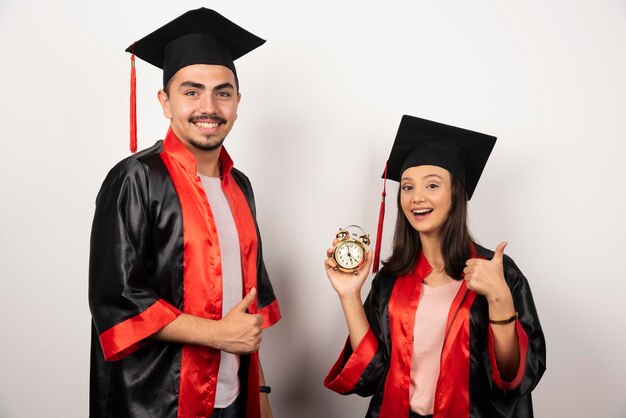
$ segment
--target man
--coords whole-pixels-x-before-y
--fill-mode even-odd
[[[235,168],[222,144],[236,120],[240,95],[234,60],[266,42],[205,7],[189,11],[132,45],[127,51],[163,69],[164,88],[157,94],[165,115],[171,122],[165,139],[117,164],[106,177],[97,199],[91,242],[89,299],[93,319],[90,394],[90,416],[97,417],[272,417],[258,354],[262,329],[280,320],[280,312],[264,266],[251,186],[248,178]]]

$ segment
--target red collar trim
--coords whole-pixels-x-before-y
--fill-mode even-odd
[[[407,275],[410,276],[422,282],[432,271],[432,267],[427,259],[424,254],[423,250],[421,249],[413,271]],[[470,243],[470,258],[484,258],[478,256],[476,248],[474,243]],[[460,275],[464,278],[464,272]]]
[[[421,249],[420,251],[417,262],[412,276],[416,277],[421,283],[432,271],[432,267],[425,256],[423,251]]]
[[[163,142],[164,150],[186,170],[191,175],[195,176],[197,172],[197,163],[195,157],[176,135],[170,127]],[[233,168],[234,163],[223,145],[220,151],[219,161],[220,160],[222,171],[222,178],[226,177]]]
[[[423,250],[420,250],[420,252],[414,268],[408,275],[420,281],[420,284],[432,271],[432,267],[427,259],[424,254]],[[477,258],[477,252],[474,243],[470,243],[470,258]],[[460,274],[463,278],[464,273]]]
[[[423,250],[421,249],[413,272],[408,274],[414,277],[421,281],[431,273],[432,268],[424,254]],[[470,243],[470,258],[477,258],[477,252],[474,243]],[[464,276],[464,273],[461,274]]]
[[[231,171],[234,165],[234,164],[230,156],[227,152],[224,146],[222,146],[221,149],[219,159],[221,164],[222,172],[222,178],[226,177]]]

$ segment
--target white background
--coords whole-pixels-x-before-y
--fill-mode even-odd
[[[530,280],[548,343],[547,372],[533,395],[537,417],[626,417],[624,305],[625,282],[624,159],[626,132],[626,2],[619,0],[331,1],[299,2],[291,1],[33,1],[0,1],[0,191],[0,417],[85,417],[88,413],[90,315],[87,302],[88,244],[95,197],[106,172],[128,153],[128,109],[129,55],[122,51],[131,43],[189,9],[207,5],[268,40],[267,44],[237,62],[243,96],[238,121],[226,144],[238,167],[248,174],[254,185],[268,268],[285,318],[265,334],[261,352],[276,418],[363,417],[369,400],[340,396],[323,388],[322,380],[341,349],[346,331],[339,303],[323,272],[323,256],[338,226],[357,223],[374,235],[382,182],[379,178],[402,114],[410,114],[491,134],[499,138],[470,206],[472,231],[481,243],[493,249],[502,239],[511,242],[507,250]],[[162,73],[141,60],[138,64],[139,146],[145,148],[164,136],[168,125],[156,100]],[[395,216],[395,186],[391,186],[383,255],[388,255]]]

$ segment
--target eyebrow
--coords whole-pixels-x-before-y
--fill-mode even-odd
[[[229,88],[234,90],[234,88],[233,84],[229,82],[224,82],[226,83],[223,83],[214,87],[213,89],[214,91],[218,90],[227,89]]]
[[[437,174],[432,173],[434,174],[429,174],[425,176],[422,177],[422,179],[426,179],[430,177],[436,177],[442,180],[443,180],[443,177]]]
[[[437,174],[429,174],[424,176],[423,175],[422,179],[426,179],[430,177],[436,177],[442,180],[444,178]],[[402,181],[409,180],[409,181],[413,179],[409,177],[405,177],[400,180]]]
[[[186,81],[182,83],[181,82],[180,87],[189,87],[194,88],[200,90],[205,90],[206,88],[206,86],[204,84],[198,83],[191,81]]]

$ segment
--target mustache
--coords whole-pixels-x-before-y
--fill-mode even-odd
[[[190,122],[194,123],[197,122],[210,122],[219,123],[223,124],[227,122],[226,119],[223,118],[215,114],[201,114],[203,115],[194,116],[190,118]]]

